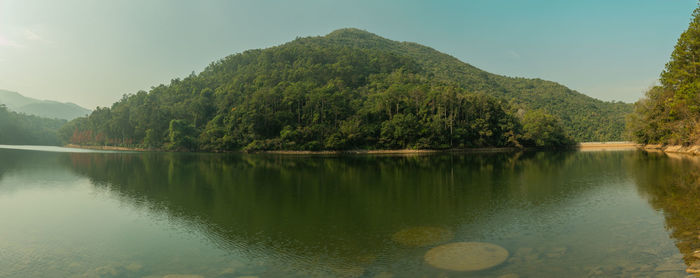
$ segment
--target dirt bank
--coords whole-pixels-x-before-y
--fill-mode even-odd
[[[638,144],[633,142],[627,141],[617,141],[613,142],[587,142],[579,143],[579,148],[622,148],[637,147],[640,145]]]
[[[606,151],[611,150],[609,151],[620,150],[626,150],[635,149],[640,147],[640,145],[633,142],[621,141],[617,142],[586,142],[578,144],[578,149],[582,151]]]
[[[648,150],[662,151],[669,153],[676,153],[696,155],[700,155],[700,146],[698,145],[685,146],[679,145],[671,145],[651,144],[643,145],[643,149]]]

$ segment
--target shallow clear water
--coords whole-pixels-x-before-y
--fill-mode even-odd
[[[684,277],[686,265],[694,262],[693,251],[700,249],[700,163],[695,158],[637,151],[615,151],[548,153],[453,154],[394,156],[302,156],[93,152],[41,148],[0,146],[0,277],[160,277],[171,274],[193,274],[205,277],[236,277],[250,275],[261,277],[498,277],[509,273],[524,277]],[[509,259],[496,267],[471,273],[436,269],[424,261],[425,252],[440,244],[461,241],[476,241],[497,244],[509,251]],[[393,235],[404,228],[431,226],[449,231],[452,237],[422,246],[402,245]]]

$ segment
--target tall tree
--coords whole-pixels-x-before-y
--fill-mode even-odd
[[[629,117],[628,122],[630,132],[637,141],[645,143],[696,144],[700,143],[700,6],[694,10],[692,19],[687,30],[682,33],[660,78],[660,85],[652,88],[647,92],[645,98],[637,102],[635,106],[635,114]]]

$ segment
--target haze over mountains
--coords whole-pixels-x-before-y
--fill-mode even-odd
[[[92,111],[72,103],[64,103],[48,100],[40,100],[24,96],[19,93],[0,89],[0,104],[6,105],[8,109],[12,111],[46,118],[70,120],[87,115]]]

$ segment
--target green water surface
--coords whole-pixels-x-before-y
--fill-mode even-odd
[[[174,274],[208,277],[496,277],[507,274],[511,277],[686,277],[685,268],[696,260],[692,253],[700,247],[700,163],[696,158],[638,151],[550,152],[478,154],[299,156],[225,154],[90,152],[59,148],[0,146],[0,277],[161,277]],[[498,244],[510,252],[507,261],[495,267],[473,273],[437,269],[424,262],[425,252],[441,243],[474,241]],[[447,230],[455,236],[423,246],[404,245],[391,238],[402,229],[426,226]]]

